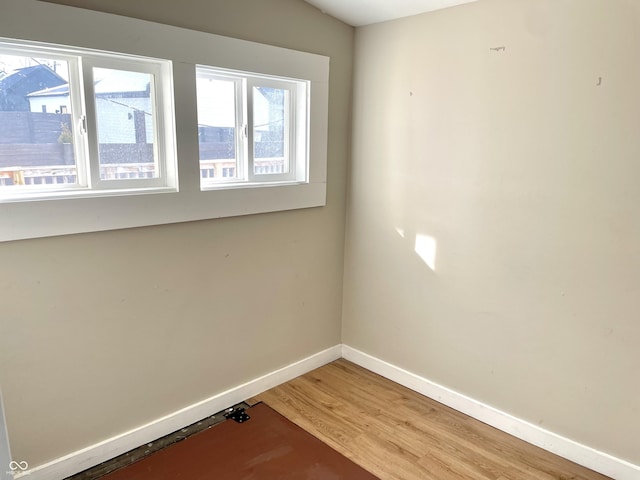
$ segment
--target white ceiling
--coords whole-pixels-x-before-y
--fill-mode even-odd
[[[355,26],[362,26],[413,15],[476,1],[478,0],[304,0],[326,13],[337,18],[348,24]]]

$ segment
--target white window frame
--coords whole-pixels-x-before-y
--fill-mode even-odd
[[[82,120],[84,116],[84,100],[81,93],[82,89],[77,87],[81,77],[78,55],[73,55],[61,48],[56,49],[46,45],[40,45],[30,42],[20,42],[13,39],[0,38],[0,55],[7,55],[40,57],[66,62],[68,66],[69,84],[69,101],[71,105],[71,121],[73,125],[74,135],[73,147],[76,164],[77,182],[73,184],[62,185],[54,184],[36,187],[32,186],[14,186],[0,190],[0,198],[4,201],[22,201],[26,199],[50,196],[59,196],[61,191],[78,190],[87,186],[87,155],[82,138]],[[70,82],[73,77],[74,83]]]
[[[173,109],[166,107],[162,96],[171,95],[170,91],[165,94],[165,77],[170,74],[170,62],[156,59],[135,58],[106,55],[100,56],[92,55],[83,57],[82,61],[85,98],[93,100],[85,100],[86,110],[88,142],[91,188],[99,190],[123,190],[129,195],[136,189],[155,188],[176,189],[177,182],[176,173],[176,157],[173,145],[174,134],[172,126]],[[99,144],[98,139],[97,98],[95,94],[95,79],[93,75],[93,68],[100,68],[150,74],[153,79],[150,94],[153,112],[153,139],[154,161],[157,174],[156,178],[138,179],[101,180],[100,173]],[[173,100],[169,97],[170,106]]]
[[[306,178],[306,158],[302,158],[300,168],[296,161],[297,157],[296,144],[306,144],[307,130],[306,126],[307,116],[305,111],[298,119],[297,113],[298,101],[304,106],[306,102],[306,95],[297,95],[297,89],[303,89],[307,82],[289,79],[270,78],[266,77],[248,76],[247,81],[247,96],[248,120],[249,168],[248,181],[257,183],[264,182],[289,182],[293,181],[304,182]],[[284,157],[289,170],[281,174],[255,174],[255,162],[256,158],[254,150],[255,146],[254,137],[255,127],[253,119],[254,109],[253,89],[259,87],[275,88],[288,91],[289,97],[287,108],[286,124],[284,128],[285,138],[284,144],[285,152]],[[302,156],[306,155],[303,149]]]
[[[201,177],[200,182],[202,190],[223,187],[226,185],[234,185],[241,182],[247,176],[248,152],[247,134],[245,136],[245,128],[247,124],[246,93],[246,83],[244,77],[240,74],[219,69],[213,67],[196,65],[196,79],[206,79],[232,82],[234,86],[234,93],[235,121],[234,128],[235,166],[235,175],[232,177],[217,177],[205,179]]]
[[[177,155],[177,188],[172,190],[152,187],[128,191],[107,189],[91,196],[73,195],[35,199],[28,201],[0,202],[0,242],[4,241],[181,222],[322,206],[326,204],[326,182],[329,82],[329,58],[319,55],[83,9],[33,0],[3,0],[3,13],[0,17],[0,31],[3,37],[30,42],[64,45],[73,50],[93,50],[127,56],[165,59],[172,64],[172,74],[162,77],[174,97],[173,101],[165,95],[162,100],[173,108],[175,124],[164,126],[163,136],[170,136],[175,131],[175,151]],[[296,162],[307,157],[306,179],[293,182],[249,183],[201,191],[200,180],[195,65],[209,65],[232,71],[251,72],[259,76],[299,79],[308,82],[308,141],[306,146],[296,145],[296,149],[304,149],[304,155],[296,155]]]
[[[43,57],[67,62],[69,70],[68,84],[71,107],[71,120],[73,124],[73,145],[77,176],[76,184],[59,184],[0,187],[0,202],[17,202],[100,195],[127,195],[149,191],[175,191],[177,187],[177,177],[174,128],[171,119],[173,115],[173,103],[172,92],[166,82],[171,76],[171,61],[69,47],[59,45],[0,38],[0,53],[12,55]],[[92,68],[103,68],[125,70],[151,74],[154,78],[151,98],[154,114],[154,159],[158,174],[156,178],[144,179],[100,180],[95,88]]]
[[[237,171],[235,178],[222,177],[201,179],[201,190],[258,185],[297,183],[304,183],[308,181],[309,152],[308,148],[309,122],[308,100],[309,82],[305,80],[261,75],[250,72],[229,71],[206,65],[196,65],[196,77],[231,81],[235,81],[235,103],[236,107],[235,138]],[[287,171],[279,173],[256,174],[254,168],[256,158],[254,150],[254,104],[253,97],[254,87],[266,87],[286,90],[288,94],[284,149],[286,153],[284,157],[287,164]]]

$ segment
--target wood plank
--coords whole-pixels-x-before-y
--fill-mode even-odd
[[[604,480],[608,478],[509,435],[349,362],[341,359],[272,389],[248,401],[248,403],[262,401],[327,444],[383,480],[588,480]]]

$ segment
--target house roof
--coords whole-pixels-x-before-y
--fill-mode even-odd
[[[34,75],[41,74],[48,76],[50,80],[57,81],[64,84],[66,81],[49,67],[41,64],[34,66],[19,68],[1,78],[0,79],[0,90],[6,90],[11,88],[23,81]]]
[[[142,73],[116,70],[109,70],[107,74],[101,75],[104,69],[96,69],[96,79],[94,85],[96,95],[147,93],[150,83],[150,75]],[[28,97],[69,96],[69,85],[66,83],[59,86],[45,89],[29,94]]]
[[[61,85],[54,87],[41,90],[27,95],[29,97],[36,97],[57,96],[69,96],[69,90],[68,83],[66,83]]]

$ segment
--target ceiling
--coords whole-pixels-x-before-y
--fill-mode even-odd
[[[395,19],[472,2],[478,0],[304,0],[322,11],[353,26],[362,26]]]

